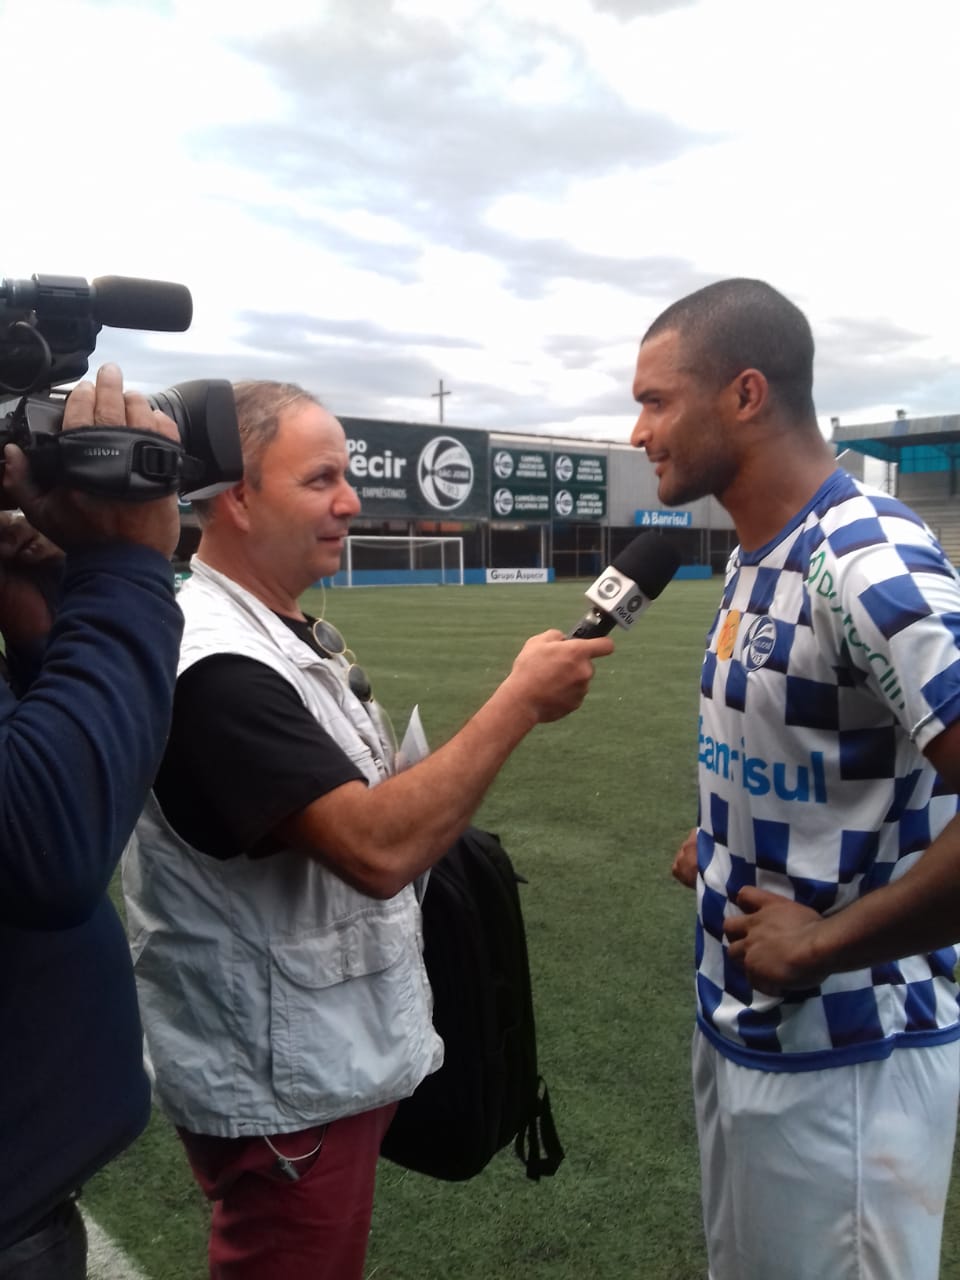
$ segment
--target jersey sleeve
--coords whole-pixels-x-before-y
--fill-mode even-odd
[[[201,660],[181,675],[177,682],[170,739],[154,789],[162,810],[178,835],[200,851],[222,860],[244,853],[258,855],[271,852],[269,836],[279,823],[308,806],[312,801],[345,783],[366,779],[328,733],[309,714],[292,685],[266,665],[248,657],[221,653]]]
[[[841,657],[850,664],[882,703],[886,704],[921,750],[960,717],[960,579],[936,543],[911,525],[902,541],[880,541],[838,555],[828,542],[813,558],[808,583],[815,617],[825,618],[833,628]]]

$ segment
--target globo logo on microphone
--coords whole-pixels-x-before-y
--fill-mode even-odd
[[[650,602],[637,587],[636,583],[611,566],[586,592],[587,598],[600,610],[611,617],[621,628],[630,628]]]

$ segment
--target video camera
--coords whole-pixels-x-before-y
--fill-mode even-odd
[[[147,399],[174,420],[180,436],[180,445],[157,432],[92,425],[61,433],[66,392],[56,387],[83,378],[102,326],[182,333],[193,320],[190,292],[180,284],[112,276],[88,281],[74,277],[35,275],[28,281],[0,279],[0,407],[19,397],[15,409],[0,418],[0,453],[8,442],[20,446],[28,458],[32,480],[43,490],[60,484],[97,494],[145,501],[178,491],[185,499],[211,497],[242,478],[242,458],[232,386],[225,380],[204,380],[181,383]]]

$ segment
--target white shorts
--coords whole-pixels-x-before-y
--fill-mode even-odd
[[[927,1048],[897,1049],[885,1060],[801,1073],[766,1072],[740,1066],[720,1055],[698,1029],[693,1042],[693,1082],[701,1162],[702,1206],[712,1280],[937,1280],[944,1209],[951,1170],[960,1086],[960,1042]]]

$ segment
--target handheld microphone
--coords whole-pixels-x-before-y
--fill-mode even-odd
[[[566,638],[590,639],[607,635],[615,625],[628,630],[671,580],[679,565],[679,555],[673,543],[652,530],[648,530],[629,543],[585,593],[593,606]]]
[[[36,274],[29,280],[0,280],[0,320],[5,314],[35,313],[39,320],[55,321],[89,317],[100,326],[182,333],[189,328],[192,318],[192,298],[187,287],[176,283],[118,276],[101,277],[89,283],[83,278]]]

